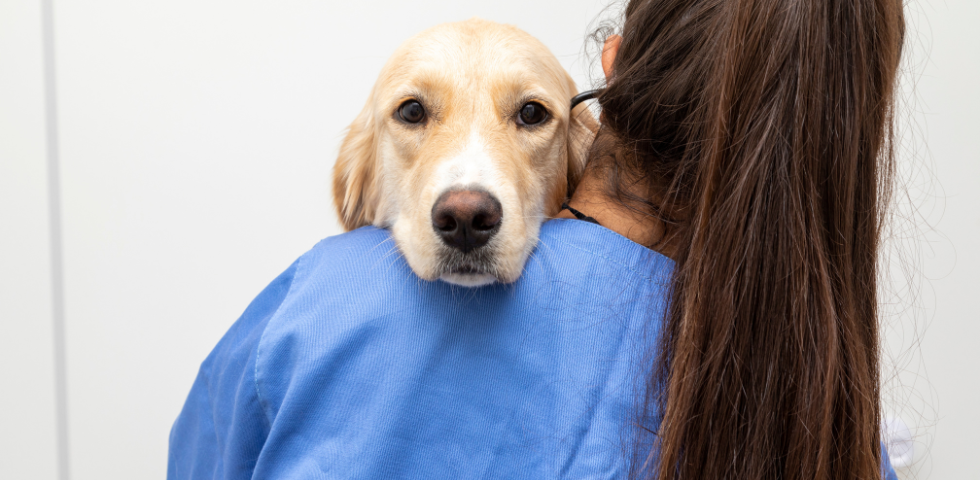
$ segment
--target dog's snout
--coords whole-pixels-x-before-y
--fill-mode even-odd
[[[432,221],[434,229],[446,245],[467,252],[485,245],[499,229],[502,218],[502,207],[500,201],[487,192],[471,190],[454,190],[443,193],[437,200],[432,209]]]

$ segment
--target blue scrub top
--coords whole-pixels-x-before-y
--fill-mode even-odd
[[[543,225],[538,246],[517,283],[471,289],[418,279],[406,264],[386,230],[367,227],[321,241],[286,270],[256,298],[204,362],[170,437],[168,479],[477,479],[626,478],[630,447],[637,439],[637,412],[649,359],[663,318],[673,261],[600,226],[576,220],[551,220]],[[884,466],[889,479],[895,477],[889,466]]]

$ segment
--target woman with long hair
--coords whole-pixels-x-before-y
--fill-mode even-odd
[[[894,91],[905,31],[901,0],[632,0],[626,8],[622,34],[608,37],[602,59],[608,85],[598,97],[604,121],[590,161],[590,171],[570,205],[606,225],[615,225],[633,239],[675,259],[670,306],[662,332],[657,366],[648,384],[647,410],[662,414],[654,449],[634,465],[656,479],[870,479],[881,472],[878,313],[877,305],[878,251],[894,168],[893,139]]]
[[[607,83],[597,97],[603,113],[586,172],[562,216],[542,226],[539,245],[518,282],[463,291],[440,282],[420,282],[406,264],[377,247],[391,239],[387,231],[367,227],[321,241],[260,294],[207,358],[171,434],[169,478],[627,478],[669,480],[826,480],[894,478],[879,439],[878,252],[894,167],[892,143],[895,85],[904,34],[902,0],[631,0],[620,28],[604,42],[602,61]]]

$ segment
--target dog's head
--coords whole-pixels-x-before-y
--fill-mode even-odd
[[[583,105],[569,112],[569,101],[577,92],[573,81],[546,46],[517,28],[475,19],[437,26],[405,42],[386,63],[362,112],[349,128],[334,169],[334,199],[342,224],[349,230],[370,224],[389,229],[409,265],[421,278],[471,286],[516,280],[536,242],[543,219],[555,214],[584,169],[585,157],[595,129],[595,120]]]

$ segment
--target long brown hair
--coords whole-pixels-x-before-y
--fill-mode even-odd
[[[666,317],[656,370],[648,385],[648,410],[663,413],[653,451],[641,452],[634,476],[666,479],[880,479],[878,318],[876,302],[878,246],[895,163],[892,148],[893,98],[904,33],[902,0],[632,0],[626,8],[621,44],[607,88],[599,95],[604,121],[597,146],[614,140],[616,154],[602,153],[613,170],[656,186],[657,196],[623,200],[663,220],[677,249],[672,305]]]

